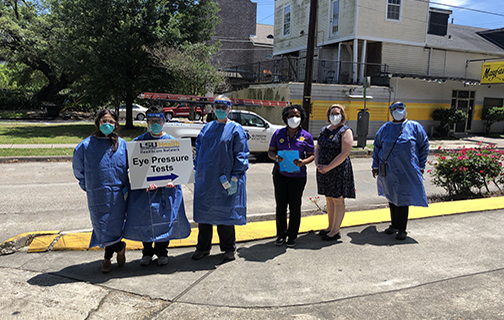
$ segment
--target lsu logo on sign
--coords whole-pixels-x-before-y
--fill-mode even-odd
[[[150,149],[155,148],[157,147],[157,143],[155,142],[140,142],[140,149]]]
[[[140,142],[140,148],[141,150],[148,149],[165,148],[170,147],[180,147],[180,145],[179,141],[171,139],[167,139],[160,141],[156,141]]]
[[[501,62],[483,63],[482,66],[481,78],[480,82],[483,84],[496,84],[500,83],[500,84],[504,83],[504,61],[499,61]]]

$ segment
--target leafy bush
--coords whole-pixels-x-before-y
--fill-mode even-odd
[[[439,147],[439,153],[436,153],[437,160],[428,162],[434,166],[434,170],[427,170],[433,177],[432,183],[445,189],[450,196],[467,196],[474,195],[476,190],[479,194],[484,187],[486,192],[490,192],[488,187],[491,182],[502,192],[501,186],[504,186],[504,170],[503,166],[504,158],[504,152],[497,149],[495,144],[482,146],[480,141],[477,147],[468,148],[464,147],[456,150],[446,150]]]
[[[433,120],[441,122],[437,128],[436,126],[436,131],[442,136],[448,136],[449,131],[453,128],[454,124],[465,121],[468,117],[467,113],[461,110],[453,109],[446,109],[441,108],[434,110],[431,116]]]
[[[486,120],[486,127],[485,125],[486,133],[488,134],[492,125],[497,122],[504,121],[504,107],[494,106],[492,107],[484,107],[482,111],[482,120]]]

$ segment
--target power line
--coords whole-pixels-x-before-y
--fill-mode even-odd
[[[484,11],[484,10],[475,9],[467,7],[451,5],[437,2],[434,2],[426,0],[414,0],[416,1],[423,2],[427,2],[427,3],[440,5],[453,8],[471,11],[481,13],[487,14],[504,17],[504,14],[497,13],[493,12]]]

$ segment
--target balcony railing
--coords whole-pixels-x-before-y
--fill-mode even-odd
[[[234,86],[247,86],[251,84],[268,83],[299,82],[304,82],[305,76],[306,58],[289,57],[263,61],[245,65],[238,66],[221,70]],[[371,77],[371,84],[376,85],[389,86],[387,64],[361,63],[356,63],[344,61],[335,61],[314,59],[313,82],[318,83],[347,84],[362,84],[363,79],[358,75],[362,75],[362,68],[364,77]]]

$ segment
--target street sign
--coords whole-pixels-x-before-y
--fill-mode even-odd
[[[169,181],[176,185],[181,184],[194,183],[193,161],[191,139],[159,139],[157,140],[148,140],[127,142],[131,188],[132,190],[146,188],[153,182],[159,187],[165,186]]]

